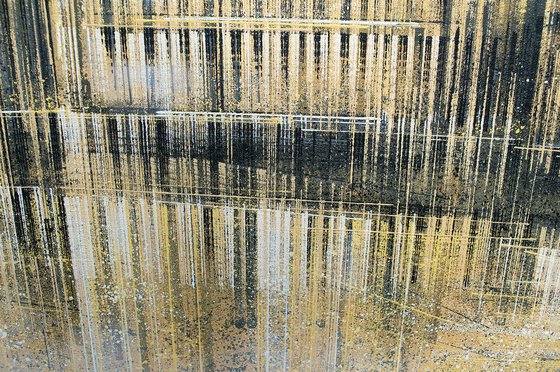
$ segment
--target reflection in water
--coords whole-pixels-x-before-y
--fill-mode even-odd
[[[285,368],[330,368],[346,366],[358,368],[374,360],[380,368],[400,365],[412,368],[426,362],[440,334],[468,331],[481,333],[506,332],[519,332],[526,319],[540,319],[558,305],[558,266],[549,263],[557,257],[557,244],[544,229],[538,229],[533,237],[523,223],[501,223],[450,214],[441,216],[392,215],[374,211],[352,213],[301,204],[273,203],[258,199],[247,203],[226,197],[212,200],[185,195],[169,197],[134,194],[55,194],[52,189],[16,189],[12,192],[2,190],[6,219],[4,244],[11,244],[14,250],[5,250],[4,290],[11,305],[5,315],[14,353],[17,348],[19,321],[37,329],[37,344],[19,345],[47,353],[41,357],[56,367],[86,363],[92,367],[130,366],[204,368],[230,366]],[[42,242],[48,250],[33,250],[33,242]],[[36,320],[29,312],[30,307],[41,314]]]
[[[85,115],[64,112],[4,116],[5,161],[13,170],[4,173],[16,186],[0,188],[2,203],[2,246],[3,342],[8,352],[3,365],[76,369],[83,364],[92,369],[126,368],[191,369],[254,368],[287,369],[439,368],[459,365],[495,368],[519,361],[537,367],[554,365],[559,342],[536,324],[552,324],[559,305],[558,233],[538,221],[545,217],[530,211],[541,207],[519,201],[517,206],[502,189],[512,190],[518,181],[506,175],[527,172],[513,144],[464,138],[450,139],[457,147],[474,140],[471,170],[439,144],[440,139],[405,134],[406,147],[391,147],[389,134],[369,130],[367,124],[334,122],[337,129],[317,135],[307,118],[197,116]],[[448,189],[431,190],[430,179],[439,177]],[[493,190],[494,207],[475,188]],[[370,142],[379,144],[374,158],[361,147]],[[397,163],[405,170],[401,181],[390,174]],[[509,163],[489,160],[505,151],[509,154]],[[452,176],[445,173],[449,167],[460,170]],[[413,161],[418,150],[426,160]],[[384,187],[394,190],[394,194],[377,191]],[[533,180],[533,187],[551,181]],[[523,195],[525,186],[518,186],[517,194]]]

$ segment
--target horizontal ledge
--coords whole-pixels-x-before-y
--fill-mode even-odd
[[[49,110],[0,110],[0,118],[20,117],[25,115],[42,114],[69,114],[82,115],[86,118],[94,117],[120,117],[133,116],[151,118],[165,118],[169,119],[176,118],[184,119],[186,118],[197,119],[201,118],[207,121],[219,120],[221,122],[229,121],[242,124],[251,123],[263,125],[267,124],[279,126],[293,124],[299,127],[302,132],[315,133],[366,133],[375,134],[375,128],[378,124],[380,128],[384,129],[377,134],[387,134],[387,119],[370,116],[345,116],[331,115],[295,114],[244,112],[191,111],[158,110],[154,109],[147,111],[142,110],[119,112],[111,112],[103,110],[97,111],[76,111],[66,108]],[[479,132],[471,135],[461,132],[451,134],[445,133],[419,133],[414,133],[415,137],[439,140],[452,139],[464,141],[498,141],[515,142],[516,138],[510,137],[483,136]],[[516,150],[523,150],[560,151],[555,149],[546,149],[515,146]],[[401,130],[394,130],[391,135],[402,135]],[[405,130],[405,134],[412,134]]]
[[[355,20],[320,19],[286,18],[255,18],[194,16],[192,17],[185,17],[143,18],[132,19],[129,23],[118,24],[96,23],[89,23],[83,26],[88,27],[132,27],[161,25],[162,24],[167,25],[196,24],[200,23],[212,25],[215,27],[244,26],[269,27],[273,26],[293,28],[304,27],[335,28],[357,28],[359,29],[380,27],[420,29],[431,26],[445,24],[441,21],[373,21]]]

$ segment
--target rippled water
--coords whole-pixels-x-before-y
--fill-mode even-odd
[[[368,124],[350,123],[349,130],[317,131],[310,130],[320,122],[286,121],[284,117],[260,118],[214,115],[119,115],[59,113],[4,115],[4,174],[14,186],[0,188],[2,212],[2,341],[7,352],[3,365],[19,368],[39,367],[108,369],[112,368],[201,369],[369,369],[474,367],[555,365],[559,341],[555,333],[558,304],[558,237],[544,208],[499,191],[516,189],[520,196],[528,192],[513,175],[523,176],[524,157],[514,144],[474,138],[455,138],[457,148],[472,140],[478,153],[470,171],[461,158],[449,158],[434,138],[397,134],[394,138],[372,131]],[[505,147],[509,158],[503,168],[499,159]],[[376,157],[363,149],[378,143]],[[433,190],[432,179],[440,179],[441,192]],[[553,181],[544,179],[530,185],[544,187]],[[452,176],[444,174],[447,167],[460,169]],[[491,199],[475,188],[493,190]],[[407,170],[396,178],[394,168]],[[401,147],[388,142],[402,141]]]

